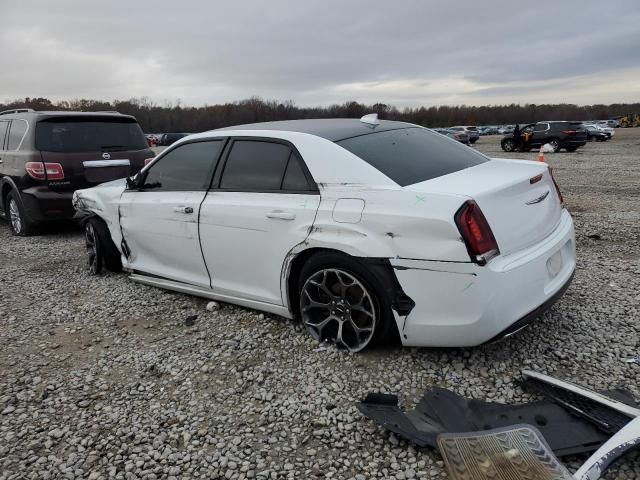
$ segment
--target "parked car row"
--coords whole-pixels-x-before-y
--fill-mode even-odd
[[[456,131],[449,129],[439,128],[435,128],[437,129],[432,129],[436,132],[446,136],[466,145],[470,145],[470,137],[466,132]]]

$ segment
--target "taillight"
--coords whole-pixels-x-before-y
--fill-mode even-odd
[[[144,166],[146,166],[147,165],[153,161],[155,157],[151,157],[153,158],[148,158],[144,160]]]
[[[575,134],[576,132],[576,130],[563,130],[562,133],[567,134]]]
[[[564,206],[564,200],[558,184],[553,174],[553,170],[550,166],[549,168],[549,172],[556,190],[559,199],[562,206]]]
[[[25,167],[28,175],[32,178],[38,180],[64,180],[64,171],[62,166],[58,163],[26,162]]]
[[[458,211],[455,216],[455,221],[458,228],[465,243],[472,260],[480,265],[484,265],[492,258],[499,253],[497,243],[490,227],[480,208],[475,201],[469,200]]]

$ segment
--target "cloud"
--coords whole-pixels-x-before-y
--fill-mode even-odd
[[[580,104],[637,100],[640,93],[637,80],[622,89],[613,88],[635,75],[632,69],[640,64],[640,4],[635,0],[622,0],[611,4],[543,1],[535,3],[399,0],[392,2],[325,0],[218,1],[144,2],[113,0],[108,2],[40,1],[21,2],[5,0],[0,5],[3,28],[0,32],[4,66],[0,79],[0,95],[5,99],[42,95],[53,99],[84,98],[109,99],[147,96],[158,102],[180,99],[187,104],[219,103],[258,95],[266,98],[291,99],[302,105],[317,105],[351,100],[384,102],[401,106],[424,104],[507,102],[549,102],[564,98]]]

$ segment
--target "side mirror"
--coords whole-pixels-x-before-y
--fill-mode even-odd
[[[135,176],[126,178],[126,182],[127,190],[135,190],[139,188],[138,183],[138,177],[137,175]]]

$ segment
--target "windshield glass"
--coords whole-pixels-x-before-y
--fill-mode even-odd
[[[147,144],[141,129],[137,122],[129,118],[97,117],[93,118],[71,117],[42,120],[37,123],[35,135],[36,148],[43,151],[56,152],[118,151],[129,150],[139,150],[147,148]]]
[[[337,143],[376,168],[402,187],[439,177],[489,161],[487,157],[468,147],[454,140],[424,128],[412,127],[369,134],[338,141]]]

